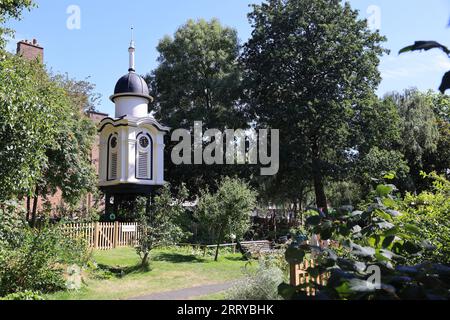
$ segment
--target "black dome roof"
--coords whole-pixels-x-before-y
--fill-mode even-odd
[[[115,86],[114,95],[121,94],[125,94],[127,93],[140,95],[149,96],[149,91],[148,86],[145,80],[134,72],[130,72],[127,74],[120,78]]]

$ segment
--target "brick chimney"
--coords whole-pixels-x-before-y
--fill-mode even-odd
[[[38,59],[41,62],[43,62],[44,56],[44,49],[38,43],[36,39],[31,40],[33,41],[23,40],[17,43],[17,55],[19,55],[26,59],[30,60],[34,60]]]

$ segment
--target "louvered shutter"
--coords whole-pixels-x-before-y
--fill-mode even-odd
[[[117,152],[111,154],[110,174],[110,179],[114,180],[117,179],[118,165],[118,156]]]
[[[143,179],[149,179],[149,152],[144,152],[140,151],[138,154],[138,178]]]

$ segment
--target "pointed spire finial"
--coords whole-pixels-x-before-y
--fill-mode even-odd
[[[135,27],[131,26],[131,40],[129,50],[129,72],[135,72],[135,51],[134,32],[134,28]]]
[[[130,47],[133,47],[134,49],[134,26],[131,26],[131,38]]]

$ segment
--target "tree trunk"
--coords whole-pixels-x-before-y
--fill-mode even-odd
[[[26,221],[28,222],[30,221],[31,209],[31,200],[30,196],[27,196],[27,208]]]
[[[314,187],[316,200],[316,205],[320,210],[320,208],[326,213],[328,213],[328,209],[327,200],[324,188],[322,172],[321,167],[320,150],[317,141],[314,141],[312,148],[312,170]]]
[[[216,250],[215,257],[214,261],[217,262],[218,260],[219,251],[221,240],[222,234],[222,230],[220,230],[218,236],[218,240]]]
[[[143,257],[142,260],[141,264],[141,268],[146,269],[144,268],[148,268],[149,264],[149,252],[146,252]]]
[[[33,206],[32,208],[31,221],[30,225],[33,229],[36,225],[37,211],[38,200],[39,194],[39,190],[37,186],[35,192],[35,193],[33,201]]]

